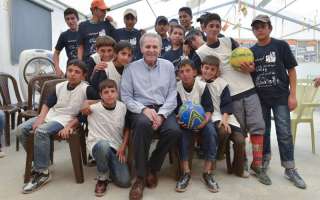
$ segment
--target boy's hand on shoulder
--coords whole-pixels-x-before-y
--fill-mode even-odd
[[[63,129],[59,131],[58,135],[63,139],[68,139],[71,134],[73,134],[73,129],[69,127],[67,127],[63,128]]]
[[[242,62],[240,67],[241,71],[245,73],[250,73],[255,71],[255,64],[252,62]]]
[[[90,115],[92,112],[90,108],[90,104],[86,101],[85,101],[80,111],[83,115]]]
[[[297,100],[295,95],[290,94],[288,98],[288,106],[290,111],[293,111],[297,106]]]
[[[121,164],[122,163],[126,163],[126,159],[125,150],[126,147],[123,145],[121,145],[117,151],[117,153],[116,154]]]

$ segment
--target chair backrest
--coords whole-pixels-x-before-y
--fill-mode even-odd
[[[319,99],[317,99],[317,98],[319,94],[319,89],[315,87],[314,88],[314,84],[312,80],[306,80],[302,81],[298,81],[297,85],[297,89],[296,91],[298,104],[296,109],[294,111],[298,118],[304,117],[302,118],[312,118],[313,112],[315,108],[316,107],[310,106],[303,106],[304,103],[307,104],[319,103]]]
[[[37,92],[41,93],[41,91],[45,82],[49,80],[58,79],[59,79],[59,77],[52,75],[42,75],[34,77],[29,81],[28,86],[28,110],[32,110],[35,103],[34,101],[35,93]]]
[[[45,82],[41,91],[41,94],[39,102],[39,107],[38,112],[40,113],[42,106],[46,101],[49,95],[53,93],[55,90],[55,86],[59,83],[67,80],[65,79],[52,79],[54,80],[49,80]]]
[[[15,95],[16,98],[19,103],[23,102],[22,101],[21,97],[17,83],[16,79],[12,76],[8,74],[4,73],[0,73],[0,89],[3,102],[3,105],[8,105],[12,103],[11,100],[9,88],[9,82],[11,82],[12,83]]]

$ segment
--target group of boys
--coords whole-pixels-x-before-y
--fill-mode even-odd
[[[250,134],[253,160],[250,167],[262,184],[271,185],[271,181],[267,173],[271,156],[270,143],[271,109],[274,116],[282,166],[285,168],[285,176],[299,188],[307,187],[295,168],[294,149],[290,128],[290,113],[297,105],[295,94],[296,75],[295,68],[297,64],[287,43],[270,37],[272,28],[269,16],[259,15],[253,19],[251,26],[258,43],[251,48],[254,54],[255,63],[241,63],[241,71],[233,70],[228,61],[233,49],[239,47],[233,39],[221,35],[221,20],[219,14],[207,13],[201,19],[203,32],[191,27],[192,13],[190,8],[184,7],[179,10],[180,25],[174,20],[170,22],[163,15],[157,18],[155,28],[158,34],[145,33],[134,28],[138,15],[134,9],[126,9],[124,16],[126,28],[116,30],[110,22],[111,18],[105,19],[107,7],[102,0],[93,0],[91,6],[93,17],[77,26],[78,15],[76,11],[70,8],[65,11],[65,19],[70,29],[61,34],[57,44],[54,58],[57,75],[63,74],[59,65],[59,52],[65,47],[69,58],[66,73],[66,81],[56,85],[55,89],[41,109],[39,116],[31,119],[18,126],[16,131],[25,147],[28,134],[33,130],[35,135],[34,148],[34,158],[31,181],[23,186],[23,193],[29,193],[38,189],[50,180],[51,176],[49,171],[50,157],[50,136],[57,134],[67,139],[81,120],[80,113],[87,115],[89,131],[87,141],[87,146],[97,165],[97,183],[95,189],[95,196],[104,196],[110,179],[120,187],[127,187],[131,185],[129,170],[126,164],[126,150],[129,140],[129,134],[133,134],[134,157],[137,176],[129,195],[131,200],[142,199],[145,184],[149,189],[157,186],[157,173],[160,169],[166,154],[172,147],[178,144],[181,170],[182,172],[175,189],[178,193],[186,191],[191,177],[188,154],[188,150],[194,134],[200,134],[202,138],[201,147],[204,154],[204,164],[202,178],[209,191],[218,192],[219,186],[213,175],[216,159],[223,156],[226,140],[231,139],[234,144],[234,159],[232,169],[235,174],[245,178],[249,177],[245,147],[245,137]],[[205,121],[195,130],[189,130],[176,117],[178,108],[187,101],[202,105],[205,111]],[[150,158],[148,157],[153,131],[159,131],[160,139]],[[77,32],[79,42],[75,43],[72,39]],[[166,34],[170,27],[169,40]]]

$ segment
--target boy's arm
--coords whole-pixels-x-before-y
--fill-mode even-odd
[[[60,77],[64,76],[63,75],[63,73],[60,67],[59,63],[59,59],[60,51],[56,49],[55,50],[53,56],[54,67],[56,72],[56,75]]]
[[[83,60],[84,47],[83,44],[80,44],[77,50],[77,55],[79,60]]]
[[[124,128],[123,133],[123,141],[118,150],[117,151],[117,156],[119,160],[121,163],[125,163],[126,161],[126,155],[125,151],[128,145],[130,130],[129,128]]]
[[[77,117],[74,118],[69,122],[68,123],[63,129],[59,131],[58,135],[62,138],[64,139],[68,139],[69,137],[73,132],[74,128],[75,128],[79,125],[79,121]]]
[[[296,90],[296,86],[297,80],[296,71],[294,67],[289,69],[288,70],[289,81],[290,89],[290,93],[288,99],[288,106],[290,111],[294,110],[297,106]]]
[[[41,109],[41,111],[37,118],[37,120],[33,123],[32,128],[33,131],[40,125],[43,123],[46,117],[48,112],[49,112],[49,107],[45,104],[44,103]]]

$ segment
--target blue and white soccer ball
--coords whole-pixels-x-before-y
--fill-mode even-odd
[[[197,127],[203,123],[205,119],[205,112],[202,106],[198,104],[195,104],[190,101],[187,101],[180,106],[178,115],[180,120],[183,124],[187,126],[188,129],[197,129]]]

